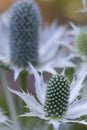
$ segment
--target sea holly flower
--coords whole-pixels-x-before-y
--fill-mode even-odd
[[[36,65],[38,61],[38,48],[39,32],[39,28],[40,20],[39,20],[40,18],[38,9],[36,5],[26,1],[22,1],[24,2],[19,2],[14,5],[13,7],[12,14],[10,19],[9,34],[10,50],[11,62],[16,66],[21,67],[19,68],[26,67],[28,66],[28,61],[29,61],[34,65]]]
[[[69,30],[67,33],[70,35],[71,34],[73,40],[73,44],[71,44],[71,48],[72,50],[71,52],[74,58],[75,62],[75,63],[77,67],[75,68],[77,77],[80,77],[84,71],[84,73],[87,73],[87,57],[86,52],[87,52],[86,48],[87,48],[86,44],[87,40],[87,26],[85,25],[80,26],[76,25],[71,22],[70,23],[70,24],[72,28],[72,30]],[[87,0],[82,0],[83,5],[84,9],[83,8],[82,12],[85,13],[87,12]]]
[[[81,32],[78,36],[76,42],[76,54],[78,54],[78,58],[79,56],[81,60],[78,64],[78,66],[76,70],[77,72],[77,76],[80,77],[81,76],[83,72],[87,74],[87,48],[86,50],[87,46],[87,33],[85,32]]]
[[[84,78],[85,80],[86,75],[85,73],[78,79],[73,79],[72,83],[69,82],[64,73],[64,71],[60,74],[59,74],[56,72],[47,82],[47,83],[44,82],[43,75],[39,75],[34,67],[30,64],[30,68],[31,68],[35,78],[35,87],[37,99],[31,94],[29,93],[25,93],[24,91],[20,92],[9,88],[9,90],[13,93],[17,95],[26,103],[27,107],[29,110],[29,112],[22,115],[20,116],[38,117],[41,119],[43,119],[48,122],[48,123],[53,125],[54,129],[54,130],[58,130],[60,124],[69,123],[75,122],[87,125],[87,123],[85,120],[81,120],[81,117],[87,115],[87,98],[82,99],[77,97],[81,96],[80,95],[80,90],[82,89]]]
[[[41,17],[39,9],[36,3],[33,1],[21,0],[23,1],[18,1],[14,3],[10,9],[2,15],[1,14],[0,25],[0,51],[0,60],[11,68],[15,71],[15,80],[21,71],[28,68],[28,62],[31,62],[37,69],[37,70],[41,71],[45,70],[50,72],[50,71],[54,73],[53,69],[51,68],[68,67],[75,67],[75,65],[70,61],[72,58],[72,57],[69,52],[71,50],[70,49],[67,45],[67,43],[64,37],[64,39],[64,43],[59,42],[64,36],[65,37],[66,31],[66,26],[59,26],[59,27],[55,24],[53,22],[52,26],[48,27],[47,27],[43,29],[40,27],[41,23]]]
[[[77,56],[79,59],[79,61],[77,58],[77,63],[76,61],[77,64],[76,71],[77,75],[76,73],[77,77],[80,77],[84,71],[84,73],[87,73],[87,52],[86,54],[87,50],[86,47],[87,49],[86,41],[87,43],[87,27],[84,25],[80,27],[78,33],[78,34],[75,41],[75,45],[73,49],[73,51],[72,51],[76,58],[76,54]],[[82,0],[83,8],[83,9],[78,11],[78,12],[87,13],[87,0]],[[78,28],[76,25],[75,28]]]
[[[72,49],[71,53],[74,58],[72,59],[75,61],[76,67],[75,69],[77,74],[76,74],[79,78],[81,76],[83,72],[86,73],[87,71],[87,48],[86,50],[87,46],[86,48],[87,44],[87,35],[86,28],[87,30],[86,26],[78,26],[70,22],[70,24],[73,29],[67,32],[67,34],[69,34],[70,36],[70,33],[73,39],[73,43],[69,46],[71,46],[71,51]]]
[[[38,49],[39,29],[40,19],[38,6],[32,2],[29,2],[25,0],[21,1],[19,1],[12,6],[11,10],[11,14],[9,22],[9,46],[10,52],[9,57],[10,55],[10,61],[13,65],[18,67],[19,68],[23,68],[28,66],[28,61],[29,61],[34,65],[36,65],[38,61]]]
[[[87,33],[86,32],[84,33],[80,33],[77,39],[77,46],[78,52],[82,55],[87,57],[87,48],[86,50],[87,44]]]
[[[76,68],[76,75],[77,77],[81,77],[82,74],[85,73],[87,77],[87,32],[85,31],[83,32],[81,32],[78,36],[76,41],[76,45],[77,53],[80,58],[81,59]],[[85,84],[84,84],[82,93],[82,97],[85,97],[87,94],[86,92],[87,88],[86,84],[87,84],[86,80],[85,79]]]

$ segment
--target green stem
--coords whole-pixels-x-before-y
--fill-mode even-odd
[[[24,70],[20,73],[19,78],[20,87],[24,90],[22,91],[27,91],[27,80],[28,72],[25,70]]]
[[[25,70],[24,70],[20,73],[19,78],[19,83],[20,89],[21,87],[23,91],[27,92],[27,80],[28,72]],[[19,99],[18,102],[18,109],[20,114],[23,113],[24,110],[23,105],[23,101]]]
[[[11,118],[13,122],[13,126],[14,124],[13,129],[16,130],[21,130],[21,128],[19,122],[17,118],[16,111],[13,98],[11,93],[10,92],[7,87],[8,87],[8,84],[5,70],[3,69],[1,69],[1,77],[3,89],[6,97],[8,107]]]

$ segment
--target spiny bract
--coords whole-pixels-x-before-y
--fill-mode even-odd
[[[11,60],[13,64],[19,67],[26,67],[28,66],[28,62],[30,62],[34,65],[36,65],[38,61],[38,48],[39,32],[40,16],[40,14],[38,6],[34,3],[26,0],[22,0],[15,3],[14,4],[12,7],[12,14],[10,20],[10,37],[10,48],[11,56]]]
[[[85,55],[83,56],[87,56],[87,33],[83,33],[79,34],[79,35],[77,39],[77,48],[80,54]]]
[[[65,77],[65,76],[59,74],[55,76],[54,76],[48,81],[47,86],[46,98],[44,108],[45,113],[46,111],[46,116],[50,117],[51,118],[60,118],[64,115],[67,110],[68,102],[70,91],[70,87],[69,82]]]

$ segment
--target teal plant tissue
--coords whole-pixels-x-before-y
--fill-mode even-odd
[[[70,87],[69,82],[65,77],[65,76],[59,74],[55,76],[54,76],[48,81],[47,86],[46,99],[44,107],[44,111],[45,110],[47,114],[46,116],[53,118],[60,118],[66,113],[68,104],[68,101],[70,93]]]
[[[10,48],[11,62],[18,67],[27,67],[29,62],[34,65],[36,65],[38,61],[38,50],[39,34],[39,30],[40,18],[40,14],[38,6],[33,2],[28,1],[24,0],[23,0],[15,3],[12,8],[12,14],[10,20],[10,36],[9,34],[10,42]]]

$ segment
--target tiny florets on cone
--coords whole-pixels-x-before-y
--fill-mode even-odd
[[[70,87],[69,82],[66,78],[65,76],[59,74],[55,76],[54,76],[48,81],[47,86],[46,98],[44,108],[45,113],[46,111],[46,116],[50,117],[51,118],[57,118],[61,117],[65,114],[67,110],[68,102],[70,91]]]
[[[36,65],[38,61],[38,50],[39,34],[39,30],[40,18],[40,14],[38,6],[33,2],[27,1],[28,0],[24,0],[14,3],[14,5],[12,7],[12,14],[10,20],[10,37],[9,35],[10,43],[10,48],[11,60],[13,64],[19,67],[26,67],[28,66],[28,62],[33,63],[31,64]]]
[[[85,32],[80,34],[79,35],[77,39],[77,48],[80,54],[85,55],[83,56],[87,56],[87,33]]]

